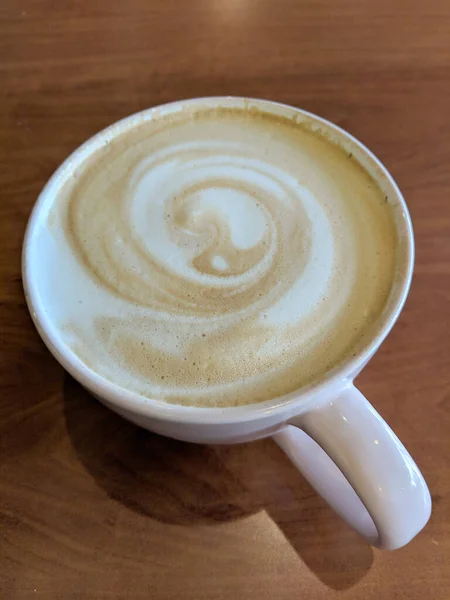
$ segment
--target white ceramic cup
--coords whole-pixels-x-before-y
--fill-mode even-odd
[[[376,547],[390,549],[398,548],[409,542],[424,526],[429,519],[431,508],[430,494],[420,471],[405,448],[390,428],[353,384],[354,379],[379,347],[398,317],[407,295],[413,270],[414,250],[412,227],[405,202],[396,184],[385,168],[365,146],[340,128],[318,117],[295,108],[267,101],[241,98],[208,98],[180,101],[145,111],[127,118],[99,133],[74,152],[58,169],[43,189],[31,215],[24,242],[22,267],[24,287],[29,309],[41,337],[60,364],[101,402],[130,421],[159,434],[195,443],[236,443],[272,436],[310,483],[348,524]],[[57,194],[67,174],[71,172],[90,154],[119,132],[146,119],[187,108],[195,102],[233,106],[255,105],[263,110],[308,121],[313,128],[318,128],[342,146],[371,173],[395,209],[399,236],[405,248],[397,266],[398,275],[387,307],[369,344],[344,364],[332,370],[318,383],[272,401],[231,408],[199,408],[171,405],[157,400],[144,402],[134,393],[121,389],[90,370],[63,344],[51,322],[39,295],[39,259],[36,255],[33,233],[42,216],[43,206]]]

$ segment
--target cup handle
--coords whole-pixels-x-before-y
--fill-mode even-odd
[[[353,385],[349,384],[325,404],[291,419],[285,427],[274,434],[274,439],[313,487],[347,523],[363,536],[371,544],[382,549],[396,549],[408,543],[427,523],[431,510],[431,500],[428,488],[417,466],[399,439],[366,399]]]

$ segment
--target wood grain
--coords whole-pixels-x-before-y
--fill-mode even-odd
[[[0,597],[5,600],[48,599],[292,599],[420,599],[447,600],[450,596],[450,368],[449,353],[450,321],[450,3],[446,0],[315,0],[190,0],[90,0],[4,0],[0,5],[0,548]],[[408,547],[394,553],[377,552],[366,546],[323,504],[270,440],[237,447],[198,447],[164,439],[133,427],[99,405],[68,377],[47,352],[33,327],[24,302],[20,274],[20,249],[27,218],[40,188],[60,162],[87,137],[117,119],[149,106],[183,97],[219,94],[245,95],[280,100],[311,110],[345,127],[375,151],[397,179],[411,208],[417,243],[417,267],[411,294],[400,322],[360,379],[359,385],[411,450],[429,483],[435,506],[430,524]]]

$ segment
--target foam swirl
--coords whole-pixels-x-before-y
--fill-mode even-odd
[[[109,379],[149,397],[196,405],[231,405],[267,399],[290,391],[313,379],[352,350],[367,326],[381,311],[392,283],[395,236],[390,216],[369,176],[329,142],[290,121],[261,116],[242,110],[203,110],[147,122],[117,137],[88,159],[65,187],[64,201],[57,204],[64,227],[64,239],[76,264],[79,291],[68,308],[65,329],[68,341],[84,362]],[[67,258],[65,269],[74,269]]]

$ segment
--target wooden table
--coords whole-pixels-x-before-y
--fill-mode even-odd
[[[311,599],[450,599],[450,315],[450,3],[446,0],[322,0],[303,2],[296,0],[2,0],[0,11],[0,592],[1,600],[44,599]],[[132,426],[98,404],[62,371],[41,342],[27,312],[21,287],[20,250],[27,218],[41,187],[60,162],[87,137],[112,122],[140,109],[182,97],[231,94],[275,99],[308,109],[341,125],[365,142],[386,164],[402,188],[411,209],[417,240],[417,266],[412,292],[398,325],[358,383],[411,451],[429,483],[435,506],[430,524],[408,547],[393,553],[374,551],[337,519],[270,440],[239,447],[198,447],[161,438]]]

